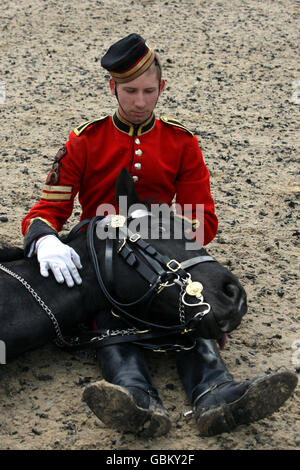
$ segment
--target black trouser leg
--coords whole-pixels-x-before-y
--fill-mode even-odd
[[[233,380],[232,376],[228,371],[219,353],[218,348],[214,340],[210,340],[198,338],[194,349],[187,351],[183,351],[177,354],[177,368],[185,390],[192,405],[196,398],[212,386]]]
[[[188,397],[194,409],[197,426],[201,435],[208,436],[230,431],[240,424],[247,424],[268,416],[278,409],[290,395],[296,386],[297,380],[295,375],[287,371],[279,372],[239,382],[234,381],[233,377],[228,371],[219,353],[216,343],[212,340],[198,339],[195,348],[189,351],[181,352],[177,354],[177,362],[178,370]]]
[[[147,408],[149,404],[149,395],[158,399],[158,394],[152,383],[149,370],[145,358],[144,353],[142,348],[130,342],[125,342],[105,346],[97,350],[97,358],[100,363],[100,365],[104,379],[112,384],[124,387],[130,391],[138,405]],[[101,311],[97,314],[96,319],[97,326],[104,329],[117,330],[127,329],[127,325],[124,322],[112,315],[110,311]]]
[[[150,437],[162,435],[168,432],[171,424],[169,417],[158,396],[157,390],[153,387],[149,371],[142,348],[136,344],[123,342],[104,346],[97,351],[97,357],[100,363],[104,379],[86,387],[83,394],[83,398],[91,409],[103,422],[112,427],[135,433],[145,437]],[[101,328],[116,329],[124,328],[104,313],[98,317]]]
[[[153,387],[149,371],[142,348],[132,343],[119,343],[101,348],[97,353],[97,358],[100,362],[103,377],[109,382],[113,384],[122,386],[131,391],[138,405],[144,407],[148,407],[149,403],[149,394],[153,397],[158,398],[157,390]],[[141,390],[147,393],[140,393]]]

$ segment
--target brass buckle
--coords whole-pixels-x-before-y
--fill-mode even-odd
[[[134,243],[138,241],[141,237],[138,233],[134,233],[136,234],[131,235],[129,239],[130,241]]]
[[[181,265],[177,260],[173,259],[171,259],[166,265],[169,270],[173,272],[177,272],[181,267]],[[176,263],[176,267],[175,268],[171,266],[171,263]]]

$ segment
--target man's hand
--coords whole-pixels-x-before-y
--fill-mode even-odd
[[[49,268],[52,271],[57,282],[61,283],[66,282],[69,288],[74,286],[74,281],[79,285],[83,282],[78,272],[78,269],[82,268],[80,258],[74,249],[63,243],[54,235],[45,235],[36,242],[36,248],[37,258],[40,264],[40,272],[43,277],[49,277]]]

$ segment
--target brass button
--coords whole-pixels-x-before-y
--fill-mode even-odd
[[[141,149],[137,149],[135,152],[135,153],[137,156],[141,156],[143,153]]]
[[[140,143],[141,143],[139,138],[136,138],[135,140],[135,144],[140,145]]]
[[[141,163],[136,163],[135,162],[134,167],[136,170],[140,170],[142,167]]]
[[[135,184],[138,180],[139,179],[137,175],[136,177],[134,174],[133,179],[133,180]]]

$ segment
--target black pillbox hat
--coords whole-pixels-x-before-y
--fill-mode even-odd
[[[120,40],[111,46],[101,60],[102,67],[109,71],[112,77],[119,83],[124,83],[135,79],[147,70],[154,61],[155,55],[154,51],[149,47],[141,36],[135,33],[133,33],[128,36]]]

